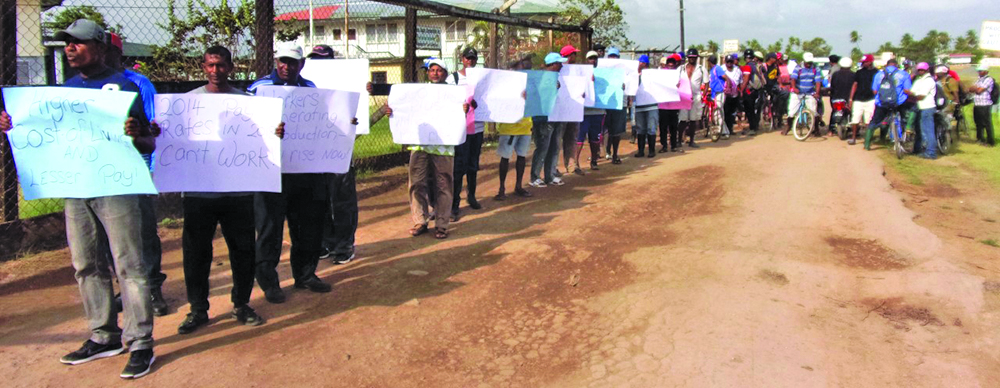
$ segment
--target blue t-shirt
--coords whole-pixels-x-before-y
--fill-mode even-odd
[[[83,78],[78,74],[65,82],[63,86],[68,87],[111,90],[120,91],[135,92],[138,94],[136,100],[133,101],[129,111],[129,117],[133,117],[137,120],[147,120],[152,114],[151,110],[148,115],[140,97],[144,93],[136,83],[129,79],[121,72],[108,68],[103,72],[87,78]],[[151,154],[141,154],[148,167],[152,166]],[[151,104],[154,96],[149,96]]]
[[[121,72],[126,78],[138,86],[139,90],[139,95],[142,100],[144,110],[149,121],[153,121],[154,117],[154,104],[156,92],[155,86],[153,84],[148,78],[141,74],[126,69]]]
[[[716,65],[710,73],[710,79],[709,84],[712,94],[713,99],[716,95],[716,94],[724,92],[725,82],[725,77],[726,73],[724,68],[720,65]]]
[[[798,67],[790,76],[801,94],[811,94],[815,93],[817,84],[822,85],[823,83],[823,77],[821,72],[815,66],[811,68]]]
[[[910,76],[906,71],[893,66],[887,66],[886,68],[880,71],[875,75],[871,87],[875,94],[875,98],[876,106],[880,106],[879,89],[882,81],[887,73],[892,73],[893,78],[895,79],[897,98],[897,105],[903,103],[907,100],[907,96],[903,90],[909,90],[912,86],[912,82]]]

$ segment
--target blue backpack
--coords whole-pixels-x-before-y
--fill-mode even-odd
[[[881,106],[885,108],[895,108],[899,103],[896,88],[896,82],[894,78],[894,75],[898,69],[888,73],[886,73],[878,88],[878,99]]]

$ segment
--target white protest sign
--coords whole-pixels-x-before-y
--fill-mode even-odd
[[[274,133],[281,120],[282,101],[278,99],[214,93],[210,94],[158,94],[155,100],[155,119],[161,130],[155,154],[154,181],[161,192],[241,192],[252,191],[281,192],[281,141]]]
[[[466,138],[466,114],[463,110],[463,105],[468,99],[468,93],[465,86],[438,84],[395,84],[391,89],[387,105],[393,110],[389,122],[393,140],[397,144],[424,145],[458,145],[464,143]]]
[[[3,89],[5,108],[12,121],[12,129],[6,133],[14,157],[18,178],[26,200],[42,198],[88,198],[132,194],[156,194],[147,166],[133,144],[133,138],[125,134],[124,125],[132,103],[141,104],[136,98],[136,93],[92,89],[57,87],[15,87]]]
[[[313,82],[319,88],[346,91],[359,93],[359,100],[355,117],[359,120],[355,131],[357,135],[370,134],[370,109],[369,105],[370,99],[367,90],[367,84],[370,78],[369,59],[307,59],[301,71],[301,76]]]
[[[625,70],[625,94],[632,96],[636,95],[639,85],[639,74],[638,70],[639,62],[636,60],[629,60],[610,58],[600,58],[598,61],[598,68],[619,68]]]
[[[560,75],[569,76],[581,76],[591,80],[587,86],[585,98],[585,107],[594,107],[596,103],[596,95],[594,79],[594,66],[587,64],[582,65],[568,64],[564,64],[560,72]]]
[[[355,126],[352,121],[357,110],[358,93],[345,91],[302,87],[280,86],[267,85],[256,88],[257,96],[278,98],[284,101],[282,120],[285,124],[285,133],[282,143],[281,153],[282,157],[281,169],[283,173],[347,173],[350,167],[355,138]]]
[[[525,99],[523,95],[526,89],[527,76],[524,72],[477,68],[466,68],[469,87],[474,90],[474,98],[477,104],[475,111],[475,120],[483,122],[510,123],[516,123],[524,117]]]
[[[549,122],[582,122],[584,113],[584,93],[586,92],[587,84],[591,82],[589,78],[578,76],[559,76],[560,87],[558,90],[555,106],[549,116]]]
[[[675,69],[644,69],[641,74],[641,80],[639,89],[636,95],[636,105],[639,106],[680,101],[680,96],[678,92],[678,87],[680,72]]]

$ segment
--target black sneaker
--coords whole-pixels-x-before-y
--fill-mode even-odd
[[[235,308],[232,312],[232,316],[240,323],[247,326],[258,326],[264,324],[265,320],[256,313],[251,307],[245,305]]]
[[[352,251],[346,254],[338,254],[334,256],[332,260],[331,260],[333,264],[341,265],[350,263],[355,257],[355,253]]]
[[[329,258],[332,254],[333,256],[333,251],[329,249],[325,248],[323,248],[323,252],[320,254],[319,259],[324,259]]]
[[[154,316],[166,316],[169,312],[169,307],[164,298],[160,287],[154,287],[150,289],[151,299],[151,303]]]
[[[265,295],[265,299],[270,303],[275,304],[280,304],[285,302],[286,298],[284,293],[279,286],[272,288],[264,290]]]
[[[193,332],[202,326],[206,325],[210,321],[206,313],[202,313],[190,312],[186,317],[183,322],[179,325],[178,330],[178,334],[188,334]]]
[[[310,291],[318,293],[327,293],[331,291],[332,287],[328,284],[323,282],[317,277],[313,277],[301,282],[296,282],[294,285],[295,288],[300,289],[307,289]]]
[[[150,372],[152,364],[156,360],[152,349],[143,349],[131,352],[129,360],[127,364],[119,376],[124,379],[135,379],[144,376]]]
[[[103,358],[111,357],[123,353],[125,350],[120,341],[106,344],[98,344],[88,339],[79,349],[62,357],[60,360],[61,363],[69,365],[77,365]]]

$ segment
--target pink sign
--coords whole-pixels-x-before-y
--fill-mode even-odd
[[[691,109],[692,105],[692,94],[690,82],[685,76],[681,76],[678,88],[678,93],[681,101],[675,102],[662,103],[658,104],[658,109],[671,110],[682,110]]]

